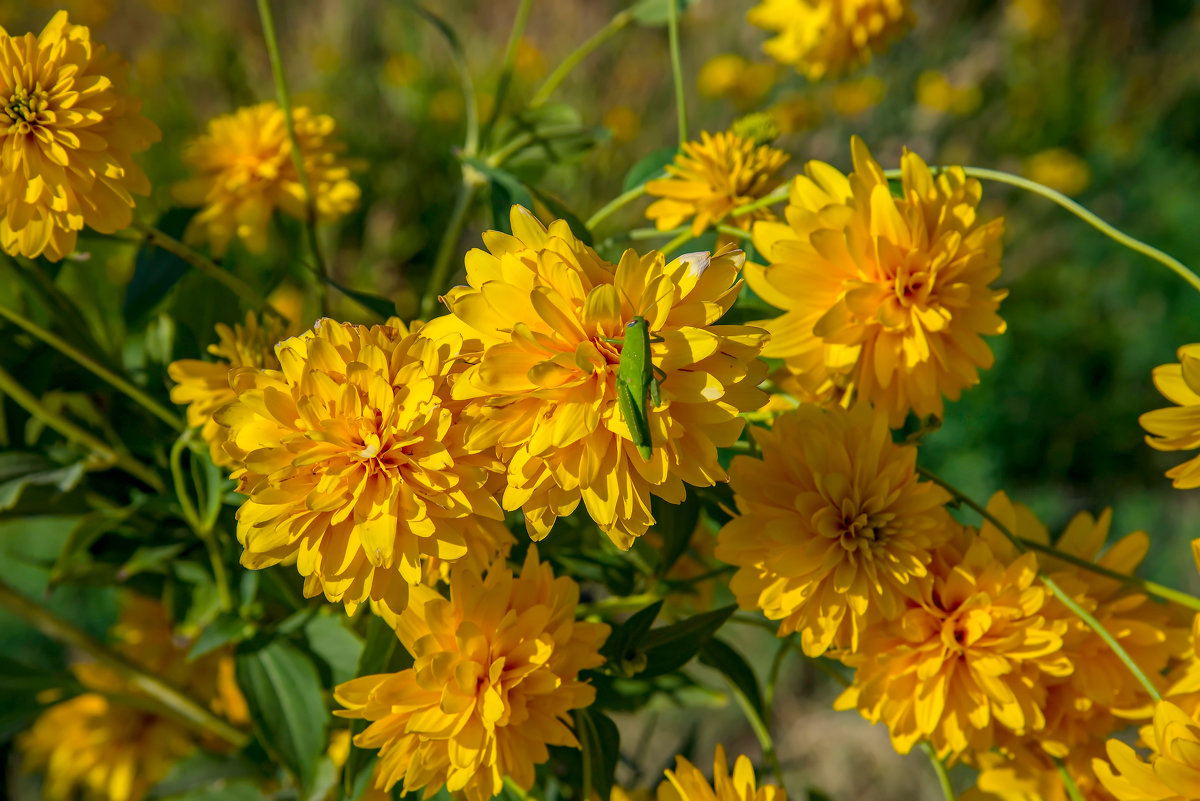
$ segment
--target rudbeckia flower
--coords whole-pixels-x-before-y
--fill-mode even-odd
[[[1192,801],[1200,797],[1200,694],[1167,697],[1156,705],[1152,724],[1140,729],[1141,739],[1151,752],[1145,760],[1127,744],[1116,739],[1110,739],[1107,744],[1108,761],[1101,759],[1094,760],[1094,769],[1104,787],[1120,801]]]
[[[664,771],[668,781],[659,786],[658,801],[786,801],[786,793],[782,788],[771,785],[757,785],[753,765],[745,755],[739,755],[731,776],[724,749],[721,745],[717,745],[714,758],[714,769],[713,780],[711,785],[702,772],[682,756],[677,756],[675,770]]]
[[[1138,420],[1150,435],[1146,437],[1147,443],[1157,450],[1166,451],[1189,450],[1200,448],[1200,343],[1182,346],[1178,352],[1179,363],[1158,366],[1153,372],[1153,380],[1159,391],[1176,406],[1152,411],[1142,415]],[[1180,489],[1200,488],[1200,454],[1167,471],[1166,476],[1173,479],[1173,485]]]

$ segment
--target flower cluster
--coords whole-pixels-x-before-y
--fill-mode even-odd
[[[1177,407],[1150,411],[1141,416],[1140,423],[1151,434],[1145,440],[1154,448],[1164,451],[1188,450],[1200,448],[1200,343],[1182,346],[1178,352],[1179,363],[1160,366],[1153,371],[1154,384],[1163,395]],[[1181,489],[1200,488],[1200,456],[1196,456],[1169,470],[1166,476],[1173,479],[1174,486]]]

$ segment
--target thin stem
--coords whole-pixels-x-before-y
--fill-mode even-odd
[[[673,229],[661,230],[654,228],[641,228],[632,230],[626,234],[627,238],[635,241],[670,236],[674,236],[679,241],[674,241],[661,249],[665,252],[695,237],[690,226],[681,226]],[[745,240],[753,238],[751,232],[729,225],[719,224],[714,227],[716,231]]]
[[[487,158],[486,162],[489,166],[496,167],[502,166],[509,158],[534,142],[548,142],[558,138],[564,138],[585,133],[587,130],[577,125],[568,125],[566,126],[554,126],[541,129],[535,133],[527,132],[516,136]]]
[[[1019,548],[1036,551],[1069,563],[1077,567],[1139,589],[1149,595],[1180,605],[1200,613],[1200,598],[1149,580],[1116,571],[1045,544],[1013,535],[1016,544]],[[931,471],[919,466],[915,469],[922,476],[947,490],[960,502],[967,506],[1003,532],[1007,532],[1004,524],[982,506],[946,480]]]
[[[97,437],[61,415],[47,408],[31,393],[20,384],[4,369],[0,367],[0,394],[6,394],[31,415],[70,441],[75,442],[92,451],[102,466],[116,467],[137,478],[158,492],[164,491],[165,487],[159,476],[127,453],[120,453]]]
[[[52,332],[43,328],[12,309],[0,305],[0,316],[44,342],[125,394],[175,430],[183,430],[186,426],[184,421],[150,396],[146,392],[98,362]]]
[[[787,654],[791,649],[791,642],[785,638],[780,644],[770,666],[767,682],[765,687],[764,704],[764,710],[766,717],[766,723],[768,727],[772,724],[773,709],[777,683],[781,669]]]
[[[850,687],[850,681],[833,667],[826,659],[818,657],[811,657],[804,653],[800,644],[795,641],[795,633],[780,639],[809,663],[843,687]],[[757,627],[778,636],[778,624],[759,618],[734,614],[729,621],[740,624]]]
[[[524,789],[520,788],[510,776],[505,776],[503,780],[504,787],[521,801],[530,801],[531,797]]]
[[[641,184],[621,194],[600,209],[587,220],[586,226],[590,231],[594,231],[595,227],[621,208],[640,197],[646,193],[645,184]]]
[[[671,254],[685,243],[695,238],[689,226],[659,249],[664,255],[669,258]]]
[[[578,617],[584,618],[605,613],[616,613],[639,610],[662,599],[661,596],[651,593],[644,593],[630,596],[616,596],[585,604],[578,604],[576,612]]]
[[[469,176],[467,170],[473,169],[464,165],[464,176],[449,223],[445,229],[435,259],[435,263],[423,293],[419,307],[419,313],[422,319],[428,320],[434,312],[436,300],[449,278],[451,263],[455,254],[459,237],[464,227],[473,201],[482,183]]]
[[[481,142],[483,147],[487,147],[491,133],[502,110],[511,81],[518,49],[531,10],[532,0],[520,0],[506,47],[492,109],[481,133]]]
[[[770,206],[788,199],[789,195],[789,184],[785,184],[769,194],[752,202],[736,207],[726,215],[736,218],[760,209]]]
[[[775,750],[772,738],[765,722],[741,689],[735,682],[726,677],[726,681],[733,695],[759,742],[765,758],[770,766],[778,786],[781,790],[785,789],[782,768]]]
[[[213,536],[211,524],[202,520],[185,486],[182,467],[182,454],[193,436],[193,432],[189,429],[177,438],[170,451],[169,460],[174,489],[185,519],[196,535],[202,542],[208,554],[218,592],[219,604],[222,612],[232,611],[234,605],[229,585],[228,577],[218,545]]]
[[[677,0],[668,0],[668,32],[678,124],[678,137],[680,145],[687,141],[687,117],[685,91],[682,70],[679,35],[679,12]]]
[[[446,40],[450,47],[451,55],[460,79],[461,90],[464,96],[466,131],[463,152],[463,156],[474,157],[479,152],[480,136],[478,117],[478,104],[473,83],[461,44],[453,28],[446,23],[443,19],[414,0],[407,0],[407,5],[416,13],[436,28]]]
[[[956,801],[956,797],[946,768],[943,762],[938,756],[929,742],[922,742],[920,745],[921,749],[926,753],[937,777],[946,801]]]
[[[582,787],[583,795],[590,798],[592,794],[592,776],[591,749],[585,746],[581,749],[582,767]],[[590,719],[586,713],[581,711],[575,715],[575,720],[577,729],[586,727],[590,729],[592,725]],[[577,736],[583,732],[577,732]],[[594,739],[598,740],[598,736]]]
[[[257,0],[257,5],[274,80],[277,99],[285,117],[286,127],[290,143],[292,161],[305,198],[305,225],[309,248],[320,275],[324,278],[328,273],[317,237],[317,206],[304,163],[304,157],[296,134],[289,92],[278,44],[269,0]],[[320,288],[322,308],[326,310],[328,295],[327,288],[323,281]]]
[[[248,743],[250,738],[185,694],[117,654],[87,634],[17,592],[0,580],[0,604],[52,639],[83,652],[114,672],[132,688],[157,703],[162,712],[198,730],[212,734],[240,749]]]
[[[1075,781],[1061,760],[1056,758],[1055,760],[1060,777],[1063,783],[1070,801],[1085,801],[1085,800]]]
[[[631,24],[635,20],[632,12],[627,9],[617,14],[602,28],[586,40],[566,57],[546,79],[538,89],[527,106],[532,109],[543,105],[563,81],[583,59],[609,39]]]

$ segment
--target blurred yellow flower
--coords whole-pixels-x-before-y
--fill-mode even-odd
[[[465,257],[468,286],[451,289],[443,299],[452,313],[429,323],[428,330],[482,341],[483,354],[455,385],[454,398],[474,401],[468,439],[473,448],[497,447],[508,468],[503,508],[523,510],[527,529],[536,541],[546,536],[558,516],[570,514],[582,500],[591,516],[619,547],[626,548],[651,525],[650,494],[676,504],[684,499],[684,483],[705,487],[726,479],[716,451],[735,442],[745,424],[738,414],[758,408],[766,399],[758,387],[766,368],[756,357],[764,336],[760,328],[714,324],[733,304],[741,284],[737,274],[745,258],[738,250],[686,254],[668,263],[660,253],[626,251],[618,265],[609,264],[575,237],[564,220],[546,228],[519,205],[511,210],[512,236],[492,231],[483,235],[489,252],[474,249]],[[616,372],[627,325],[638,315],[646,319],[651,337],[650,361],[661,374],[661,405],[648,407],[652,452],[649,461],[640,454],[617,406]]]
[[[635,140],[641,126],[641,117],[629,106],[621,105],[609,109],[605,112],[603,122],[605,127],[611,131],[615,144],[626,144]]]
[[[980,224],[976,211],[981,193],[979,181],[967,178],[959,167],[943,170],[935,178],[920,157],[906,150],[902,160],[902,197],[893,197],[884,173],[859,138],[852,139],[855,171],[847,177],[827,164],[813,161],[792,181],[786,222],[759,222],[754,225],[754,242],[770,263],[764,268],[748,265],[745,276],[753,291],[773,306],[786,310],[779,317],[757,323],[772,333],[762,355],[784,360],[786,369],[777,380],[790,393],[822,403],[850,403],[856,396],[887,412],[892,427],[900,426],[910,410],[922,416],[943,414],[943,396],[953,400],[978,381],[977,369],[990,367],[994,357],[980,336],[1002,334],[1006,323],[995,313],[1006,292],[989,287],[1000,274],[1002,219]]]
[[[199,738],[178,722],[122,704],[108,696],[137,697],[140,692],[106,668],[91,662],[72,667],[85,692],[47,709],[17,741],[27,769],[44,772],[43,797],[48,801],[67,801],[78,797],[87,801],[137,801],[170,770],[172,765],[195,749]],[[248,718],[245,703],[234,680],[232,657],[227,649],[211,652],[192,662],[187,659],[187,649],[177,645],[161,604],[140,596],[127,595],[119,624],[114,627],[115,649],[124,657],[185,691],[234,723],[245,724]]]
[[[168,366],[168,374],[177,384],[171,390],[171,399],[174,403],[188,406],[187,419],[189,427],[201,429],[201,437],[209,446],[213,464],[233,468],[234,462],[223,447],[227,439],[227,429],[213,420],[213,414],[223,406],[235,400],[236,395],[229,382],[231,371],[238,367],[278,369],[279,363],[274,352],[275,345],[287,335],[285,322],[275,317],[267,317],[261,326],[255,312],[247,312],[245,325],[236,325],[231,329],[221,322],[215,326],[219,342],[208,346],[208,352],[218,358],[216,362],[188,359],[177,360]]]
[[[1176,352],[1180,362],[1156,367],[1153,372],[1153,380],[1158,391],[1177,406],[1148,412],[1140,416],[1139,423],[1149,434],[1145,441],[1153,448],[1163,451],[1189,450],[1200,448],[1200,342],[1183,346]],[[1173,485],[1180,489],[1200,488],[1200,454],[1167,471],[1166,476],[1173,479]]]
[[[821,107],[809,96],[798,94],[794,94],[785,97],[767,109],[767,113],[771,115],[784,134],[807,130],[816,126],[823,116]]]
[[[1008,0],[1005,12],[1006,21],[1018,31],[1024,34],[1040,38],[1047,38],[1056,34],[1060,27],[1060,0]]]
[[[159,129],[141,114],[141,101],[128,94],[126,62],[92,40],[88,27],[70,24],[66,11],[58,11],[39,35],[11,36],[0,26],[0,245],[7,254],[58,261],[75,250],[78,232],[86,225],[108,235],[131,225],[134,194],[149,195],[150,183],[131,155],[145,150],[161,136]]]
[[[972,762],[979,772],[976,786],[959,796],[960,801],[1076,801],[1067,788],[1058,765],[1051,760],[1027,758],[1030,749],[1022,747],[1007,755],[994,751],[974,756]],[[1113,801],[1113,797],[1103,789],[1092,768],[1092,759],[1104,749],[1095,750],[1090,748],[1076,750],[1062,760],[1062,765],[1068,772],[1082,801]]]
[[[717,744],[714,759],[714,775],[711,785],[700,770],[682,756],[677,756],[675,771],[665,770],[667,781],[660,785],[657,794],[657,801],[786,801],[786,793],[783,788],[770,785],[757,786],[753,765],[747,756],[741,754],[737,759],[731,776],[723,746]]]
[[[602,664],[599,649],[609,633],[608,625],[574,620],[580,587],[568,577],[555,578],[549,564],[539,562],[536,547],[530,547],[518,578],[499,560],[483,576],[467,566],[456,566],[451,572],[449,601],[427,587],[414,588],[411,602],[395,626],[400,643],[415,657],[413,667],[399,673],[360,677],[336,687],[334,697],[345,709],[334,714],[370,721],[370,725],[353,740],[359,748],[379,749],[378,786],[387,789],[400,782],[405,793],[423,789],[427,798],[443,788],[470,801],[485,801],[500,793],[505,776],[527,791],[534,783],[534,766],[548,760],[547,745],[580,747],[569,726],[570,711],[593,703],[595,688],[576,679],[579,671]]]
[[[712,57],[702,66],[697,76],[697,88],[701,95],[710,98],[728,98],[740,107],[753,107],[766,95],[775,80],[777,68],[773,62],[751,62],[737,53],[723,53]]]
[[[344,603],[349,614],[368,599],[375,611],[391,623],[407,604],[409,587],[424,580],[423,560],[431,555],[451,562],[467,555],[469,541],[503,541],[504,534],[466,534],[470,528],[503,527],[501,511],[487,482],[497,468],[493,454],[468,451],[464,444],[459,404],[450,400],[450,381],[466,367],[459,357],[460,341],[434,342],[396,320],[370,328],[326,320],[275,347],[281,370],[235,367],[229,379],[238,399],[217,411],[216,422],[229,428],[225,450],[238,463],[233,475],[246,498],[238,512],[238,539],[243,544],[242,565],[255,569],[293,560],[305,579],[304,594]]]
[[[830,104],[839,115],[850,117],[864,113],[877,105],[883,100],[886,89],[884,82],[876,76],[868,76],[863,78],[843,81],[832,87],[830,91]]]
[[[1025,177],[1067,195],[1072,196],[1082,193],[1090,184],[1091,176],[1087,162],[1072,152],[1063,148],[1052,148],[1035,154],[1024,161],[1022,172]]]
[[[982,92],[976,84],[962,85],[951,83],[943,72],[935,70],[926,70],[918,78],[916,88],[916,100],[918,105],[935,112],[960,116],[966,116],[978,109],[982,101]]]
[[[968,750],[986,753],[1004,730],[1027,737],[1045,728],[1046,680],[1070,675],[1072,662],[1061,650],[1068,627],[1067,621],[1046,619],[1048,591],[1037,583],[1038,563],[1031,552],[1011,561],[1000,559],[986,541],[965,529],[939,549],[931,564],[932,581],[923,586],[923,598],[893,621],[884,621],[865,630],[858,653],[844,655],[844,662],[857,668],[852,685],[835,701],[835,709],[857,709],[868,721],[886,723],[895,750],[906,754],[921,740],[929,740],[941,759],[958,757]]]
[[[703,131],[700,141],[686,142],[672,164],[666,166],[668,178],[649,181],[646,185],[647,194],[660,198],[647,208],[646,215],[661,230],[670,230],[691,221],[693,235],[698,236],[710,226],[723,221],[734,208],[762,198],[781,184],[783,179],[776,175],[791,158],[783,151],[727,130],[714,136]],[[734,217],[730,221],[733,225],[745,228],[755,220],[775,219],[773,214],[767,207]]]
[[[421,73],[421,63],[417,57],[409,53],[402,52],[391,55],[385,63],[383,70],[383,78],[389,83],[396,86],[409,86],[415,83]]]
[[[938,485],[916,480],[916,447],[893,445],[886,417],[861,404],[848,411],[835,407],[827,411],[808,404],[777,418],[772,429],[751,428],[762,457],[735,456],[729,471],[738,514],[720,530],[716,557],[739,568],[729,585],[743,609],[762,610],[768,619],[782,621],[777,634],[782,637],[800,631],[802,648],[808,656],[819,656],[831,647],[856,651],[862,634],[875,620],[893,620],[906,610],[906,599],[920,599],[932,553],[951,533],[951,521],[943,506],[951,497]]]
[[[306,217],[306,196],[294,165],[284,112],[273,102],[266,102],[214,118],[209,122],[205,133],[186,144],[183,159],[196,175],[173,186],[175,198],[184,205],[201,207],[189,226],[185,239],[192,243],[207,241],[217,256],[222,256],[234,238],[240,239],[251,252],[261,253],[266,249],[271,218],[276,208],[300,220]],[[307,179],[314,194],[318,220],[333,220],[350,212],[359,204],[360,188],[349,178],[350,166],[340,155],[344,147],[334,138],[335,124],[332,118],[302,107],[293,109],[292,117]]]
[[[754,25],[779,35],[764,44],[764,51],[781,63],[790,64],[811,80],[836,76],[868,63],[873,52],[880,51],[912,25],[913,17],[909,0],[764,0],[748,12],[747,20]]]
[[[1193,801],[1200,797],[1200,694],[1169,697],[1156,705],[1152,724],[1139,729],[1140,738],[1151,751],[1145,761],[1128,744],[1116,739],[1107,740],[1108,761],[1097,759],[1093,764],[1097,776],[1106,789],[1120,801]]]

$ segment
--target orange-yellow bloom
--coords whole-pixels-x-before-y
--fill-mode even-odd
[[[323,591],[328,600],[345,603],[349,613],[366,600],[391,623],[407,604],[409,586],[423,581],[423,558],[432,557],[452,561],[466,556],[469,538],[501,542],[507,533],[467,533],[470,528],[502,527],[502,513],[487,482],[497,468],[494,455],[466,449],[460,418],[462,404],[450,399],[451,381],[466,367],[459,357],[461,341],[450,337],[436,343],[396,321],[370,328],[322,320],[310,331],[275,347],[281,370],[235,368],[229,380],[238,399],[217,411],[217,422],[229,429],[225,450],[239,466],[233,474],[247,498],[238,512],[238,538],[245,547],[241,563],[253,569],[294,560],[310,597]]]
[[[187,144],[183,159],[196,173],[194,177],[174,186],[175,197],[185,205],[202,207],[189,226],[186,237],[189,242],[209,241],[215,254],[221,256],[235,237],[254,253],[266,250],[270,219],[276,208],[300,220],[306,217],[306,195],[294,165],[285,114],[273,101],[237,110],[210,120],[206,132]],[[318,220],[333,220],[354,210],[360,199],[360,189],[349,177],[352,166],[340,155],[345,148],[335,138],[335,123],[331,117],[300,107],[292,110],[293,124],[308,183],[313,193]]]
[[[692,234],[698,236],[711,225],[724,221],[733,209],[764,197],[783,182],[777,174],[790,158],[785,152],[732,131],[712,135],[703,131],[700,141],[685,142],[674,163],[666,166],[667,178],[649,181],[646,185],[647,195],[660,198],[647,208],[646,215],[661,230],[671,230],[691,220]],[[745,228],[756,220],[774,219],[773,213],[766,207],[730,219],[734,226]]]
[[[913,18],[909,0],[764,0],[748,12],[747,20],[758,27],[779,34],[764,44],[764,51],[781,63],[789,64],[812,80],[836,76],[869,62],[873,52],[880,51],[912,25]]]
[[[1160,409],[1143,414],[1138,420],[1150,435],[1146,437],[1147,443],[1156,449],[1164,451],[1189,450],[1200,448],[1200,342],[1181,347],[1178,351],[1179,363],[1159,366],[1152,371],[1155,386],[1175,407]],[[1167,471],[1166,476],[1173,479],[1173,485],[1180,489],[1200,488],[1200,454]]]
[[[943,506],[951,497],[940,486],[916,480],[916,447],[893,445],[886,418],[864,404],[847,411],[836,407],[826,411],[809,404],[777,417],[772,429],[751,428],[762,459],[740,456],[734,458],[729,475],[739,513],[720,531],[716,557],[739,567],[730,585],[742,609],[761,609],[768,619],[780,620],[779,637],[799,631],[805,654],[819,656],[832,646],[856,651],[865,628],[876,619],[893,620],[906,609],[906,599],[920,599],[932,551],[950,536],[952,522]]]
[[[126,228],[132,223],[133,194],[149,195],[150,183],[131,155],[145,150],[161,136],[159,129],[141,114],[141,101],[127,93],[127,63],[101,45],[92,43],[89,28],[69,23],[67,11],[58,11],[39,35],[11,36],[0,26],[0,245],[7,254],[59,260],[74,251],[78,233],[86,225],[105,234]]]
[[[345,708],[334,714],[371,721],[355,739],[357,747],[379,749],[378,786],[388,789],[400,782],[405,793],[425,789],[426,798],[445,788],[472,801],[486,801],[499,793],[505,776],[527,791],[534,783],[534,766],[548,760],[547,745],[580,747],[568,725],[570,711],[590,705],[596,696],[593,687],[578,680],[578,672],[604,662],[598,651],[609,631],[608,625],[574,620],[580,589],[569,577],[555,578],[549,564],[539,562],[536,549],[531,547],[518,577],[500,560],[483,576],[467,566],[456,566],[451,572],[449,601],[427,587],[414,588],[410,606],[400,615],[396,629],[400,641],[415,659],[413,667],[399,673],[360,677],[337,687],[334,698]]]
[[[1148,758],[1143,760],[1129,745],[1111,738],[1107,744],[1108,761],[1097,759],[1093,764],[1096,774],[1103,785],[1120,801],[1193,801],[1200,797],[1200,694],[1167,697],[1156,705],[1152,724],[1139,729],[1141,739],[1150,750]]]
[[[705,487],[726,479],[716,451],[735,442],[744,425],[738,414],[758,408],[766,398],[757,388],[766,368],[756,357],[765,334],[753,326],[713,325],[733,304],[740,286],[737,273],[745,258],[738,250],[687,254],[668,263],[658,251],[642,256],[627,250],[617,266],[606,262],[574,236],[565,222],[557,221],[547,230],[524,208],[512,208],[512,236],[490,231],[483,238],[490,252],[471,250],[466,260],[468,286],[453,288],[444,299],[452,313],[430,323],[428,329],[482,340],[483,354],[455,385],[454,398],[474,401],[468,441],[474,448],[498,447],[508,467],[503,508],[523,510],[528,531],[535,540],[546,536],[557,517],[571,513],[582,500],[591,516],[619,547],[626,548],[651,525],[650,494],[676,504],[684,499],[684,483]],[[650,358],[661,379],[661,405],[648,408],[653,453],[648,461],[640,454],[617,405],[616,375],[627,325],[638,315],[646,319],[651,339]]]
[[[762,354],[785,360],[784,386],[804,397],[828,404],[862,398],[888,413],[893,428],[902,424],[908,412],[942,417],[944,396],[952,400],[978,381],[977,369],[991,367],[994,357],[980,335],[998,335],[1006,329],[996,310],[1007,292],[989,287],[1000,273],[1002,219],[980,224],[976,211],[981,195],[980,183],[956,167],[942,171],[935,179],[921,157],[906,151],[902,160],[902,197],[892,197],[886,177],[861,140],[853,138],[854,172],[847,177],[825,163],[811,162],[792,182],[786,223],[761,222],[754,225],[754,242],[770,263],[764,268],[747,266],[746,275],[752,290],[769,303],[786,311],[780,317],[759,323],[772,334]]]
[[[278,369],[279,365],[273,348],[285,335],[285,324],[277,318],[267,318],[261,326],[254,312],[247,312],[245,325],[236,325],[231,329],[221,322],[215,326],[219,341],[209,346],[207,351],[219,360],[212,362],[190,359],[177,360],[168,366],[168,374],[178,384],[170,390],[173,403],[188,405],[187,418],[189,427],[200,428],[203,440],[208,443],[214,464],[231,468],[234,463],[223,447],[227,437],[227,430],[213,419],[214,412],[237,398],[229,382],[231,371],[238,367]]]
[[[658,801],[786,801],[786,793],[783,788],[770,785],[757,786],[753,765],[745,755],[740,755],[736,761],[731,776],[724,748],[717,744],[714,759],[714,775],[711,785],[700,770],[682,756],[677,756],[675,771],[665,770],[667,781],[660,785],[657,794]]]

